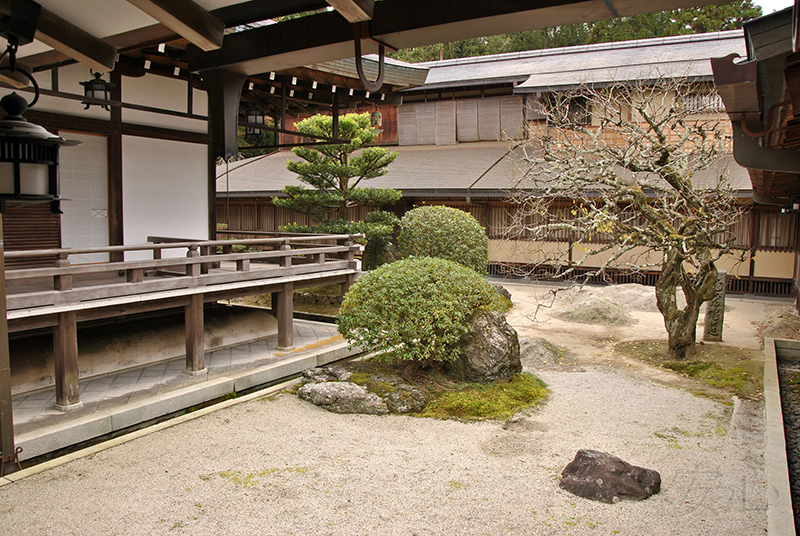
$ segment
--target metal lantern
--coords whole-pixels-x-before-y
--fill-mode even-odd
[[[380,129],[382,126],[382,114],[378,109],[376,104],[375,111],[371,114],[370,119],[370,124],[373,129]]]
[[[6,204],[15,205],[37,203],[50,203],[52,212],[59,213],[58,154],[61,145],[75,145],[80,142],[70,142],[25,119],[20,115],[28,109],[28,104],[25,99],[14,92],[0,99],[0,106],[7,112],[7,116],[0,122],[0,212],[4,211]]]
[[[98,99],[111,100],[111,89],[116,85],[106,81],[102,78],[102,73],[95,72],[90,69],[90,73],[93,73],[94,79],[79,83],[84,87],[84,96]],[[84,101],[85,107],[84,109],[88,109],[93,105],[99,106],[106,110],[109,110],[108,105],[102,104],[97,104]]]
[[[265,125],[265,114],[264,110],[257,106],[253,106],[245,110],[245,119],[248,124],[261,125]],[[262,133],[261,129],[245,127],[245,139],[250,143],[256,143],[261,139]]]

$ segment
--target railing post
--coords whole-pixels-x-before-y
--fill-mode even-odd
[[[186,350],[186,372],[189,374],[196,374],[205,371],[204,356],[204,319],[203,294],[194,294],[190,296],[190,303],[185,308],[185,328]]]
[[[345,260],[349,260],[350,267],[354,267],[356,263],[354,247],[356,245],[352,235],[345,240],[344,245],[348,247],[348,251],[344,253]],[[342,285],[342,295],[346,294],[354,283],[356,278],[355,274],[348,274],[346,277],[346,281]]]
[[[292,261],[291,254],[280,257],[280,267],[291,267]],[[282,251],[291,251],[291,246],[288,242],[288,239],[281,244],[279,249]]]
[[[276,307],[275,313],[278,325],[278,350],[284,351],[290,349],[294,346],[293,341],[293,282],[283,283],[281,292],[277,293],[277,300],[272,301]]]
[[[83,405],[79,397],[79,377],[77,331],[77,315],[75,311],[58,313],[58,323],[54,330],[54,347],[55,369],[56,399],[55,408],[61,411],[67,411],[79,408]]]
[[[200,264],[196,263],[192,263],[186,265],[186,275],[193,277],[198,277],[201,272],[201,268]],[[187,253],[187,258],[196,258],[200,257],[199,247],[197,244],[193,244],[189,247],[189,251]]]
[[[72,274],[66,274],[64,275],[57,275],[54,279],[54,289],[60,291],[72,290],[73,287]],[[65,252],[59,252],[55,263],[55,267],[60,268],[67,268],[70,266],[70,262],[68,258],[69,253]]]

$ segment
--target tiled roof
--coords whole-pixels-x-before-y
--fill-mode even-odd
[[[445,146],[406,146],[387,148],[399,154],[386,175],[363,182],[361,186],[380,188],[393,188],[401,190],[406,197],[505,197],[507,191],[514,185],[515,169],[515,160],[509,153],[509,145],[503,142],[476,142]],[[217,167],[217,195],[223,197],[229,192],[231,196],[268,196],[280,194],[285,185],[302,185],[295,175],[286,169],[287,159],[298,159],[293,153],[284,151],[267,156],[253,158],[229,164],[227,178],[224,165]],[[726,157],[720,164],[718,170],[725,169],[730,172],[733,186],[743,192],[750,192],[751,186],[747,171],[733,161],[732,157]],[[705,182],[707,173],[697,173],[694,182]]]
[[[480,85],[493,82],[514,80],[519,83],[517,91],[523,92],[583,84],[596,84],[650,78],[653,73],[705,78],[711,79],[710,58],[736,53],[746,57],[745,43],[741,29],[723,32],[558,48],[420,63],[430,69],[425,85],[414,89],[433,89],[458,86]]]

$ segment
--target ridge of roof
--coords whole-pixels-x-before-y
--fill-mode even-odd
[[[695,34],[603,43],[515,52],[425,62],[421,62],[416,64],[430,69],[443,67],[496,62],[569,54],[598,51],[627,49],[667,45],[675,45],[685,43],[694,43],[708,41],[719,41],[731,39],[740,39],[744,37],[744,29],[732,30],[699,34]]]

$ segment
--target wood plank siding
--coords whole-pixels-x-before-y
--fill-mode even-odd
[[[755,206],[732,229],[735,246],[747,251],[752,265],[748,274],[746,269],[728,284],[730,292],[736,292],[787,296],[792,294],[794,285],[789,272],[793,272],[795,281],[800,281],[800,253],[792,266],[800,239],[797,233],[800,215],[793,213],[784,215],[777,207]],[[223,197],[217,198],[217,212],[221,223],[227,222],[229,230],[242,232],[232,234],[237,238],[255,237],[259,234],[248,235],[246,231],[263,232],[276,232],[281,225],[293,223],[312,225],[313,221],[307,216],[275,207],[269,197],[248,198],[244,197],[233,197],[227,200]],[[402,203],[390,209],[401,218],[405,211],[420,205],[444,205],[466,211],[475,217],[486,230],[490,240],[516,240],[520,237],[509,228],[515,206],[502,199],[497,198],[487,199],[475,198],[468,204],[465,199],[442,198],[404,198]],[[547,239],[567,247],[574,241],[569,231],[559,230],[552,233]],[[552,207],[549,219],[563,218],[569,215],[569,206],[564,204]],[[350,219],[356,222],[375,209],[363,207],[350,210]],[[772,277],[774,262],[789,263],[785,277]],[[602,234],[596,234],[589,243],[606,244],[611,238]],[[490,258],[491,269],[497,273],[498,267],[507,262]],[[523,238],[531,233],[522,233]],[[759,255],[762,260],[757,264]],[[765,271],[765,265],[771,269]]]

